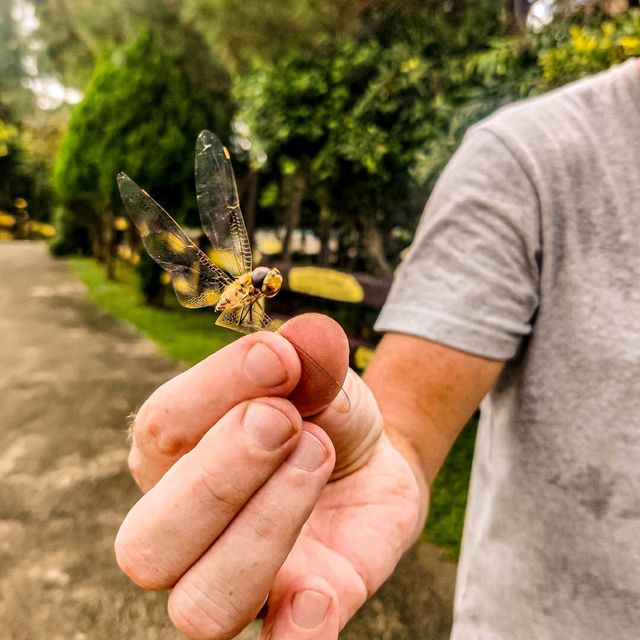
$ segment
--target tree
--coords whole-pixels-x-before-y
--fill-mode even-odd
[[[350,39],[333,40],[317,51],[299,50],[270,66],[262,66],[239,83],[236,94],[241,107],[238,118],[247,123],[257,144],[278,167],[282,183],[280,192],[286,196],[284,257],[289,255],[288,239],[300,219],[304,192],[315,201],[319,217],[316,224],[323,229],[329,221],[340,229],[345,251],[357,249],[364,258],[364,267],[375,273],[390,275],[387,249],[391,247],[390,238],[396,228],[412,228],[419,214],[425,193],[436,173],[416,170],[427,148],[448,137],[451,115],[440,108],[439,97],[453,84],[447,74],[450,58],[477,46],[468,27],[463,29],[469,35],[459,39],[443,37],[454,27],[449,20],[460,20],[459,16],[441,16],[433,20],[429,31],[417,33],[411,30],[403,17],[394,24],[397,37],[373,38],[363,41]]]
[[[249,0],[239,3],[232,0],[185,0],[181,16],[195,29],[200,31],[208,43],[213,56],[222,61],[233,77],[245,75],[256,64],[272,65],[296,51],[315,51],[320,53],[327,44],[337,39],[349,39],[361,42],[372,39],[389,43],[399,38],[403,40],[409,30],[417,34],[434,31],[434,24],[449,30],[448,37],[461,42],[477,41],[502,31],[506,24],[505,9],[512,5],[512,0],[456,0],[444,3],[439,0],[284,0],[277,2]]]
[[[34,0],[40,22],[36,35],[44,45],[39,53],[41,70],[58,74],[63,81],[71,86],[83,88],[92,76],[93,70],[104,50],[127,47],[143,32],[149,31],[170,58],[179,64],[183,72],[187,74],[193,84],[214,92],[220,92],[224,86],[229,90],[229,78],[220,63],[211,55],[200,31],[187,21],[181,18],[183,3],[179,0],[102,0],[98,2],[73,2],[69,0]]]
[[[14,197],[19,194],[15,193],[16,184],[16,179],[21,180],[22,151],[19,144],[19,133],[16,126],[0,119],[0,210],[12,208]]]
[[[228,135],[230,114],[229,101],[224,89],[216,94],[193,84],[174,58],[170,57],[154,36],[146,32],[126,49],[105,54],[97,64],[82,101],[74,108],[66,135],[56,158],[54,180],[57,192],[69,215],[88,230],[96,253],[110,268],[114,213],[122,209],[115,178],[119,170],[125,171],[148,190],[179,219],[184,219],[194,208],[195,200],[193,182],[193,149],[197,133],[204,128],[214,128],[223,138]]]
[[[19,119],[19,115],[31,109],[33,102],[30,93],[21,85],[25,75],[22,63],[24,52],[24,48],[18,36],[16,24],[11,15],[12,3],[3,1],[0,5],[0,119],[14,122]]]
[[[566,30],[565,37],[558,41],[556,45],[540,51],[539,61],[542,72],[544,88],[551,88],[584,76],[601,71],[630,57],[640,55],[640,9],[633,9],[618,15],[611,19],[602,20],[595,24],[587,24],[583,26],[576,24],[570,25]]]

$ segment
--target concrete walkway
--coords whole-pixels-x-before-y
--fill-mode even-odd
[[[129,327],[105,315],[85,299],[84,286],[70,275],[63,261],[51,259],[44,244],[0,243],[0,636],[9,640],[111,640],[115,639],[160,640],[179,637],[168,622],[165,610],[166,594],[146,593],[131,585],[115,565],[111,544],[123,516],[140,495],[126,470],[125,416],[137,408],[154,388],[179,371],[179,366],[162,356],[154,344]],[[407,555],[396,574],[341,634],[342,640],[441,640],[447,639],[455,565],[440,559],[440,551],[423,542]],[[257,638],[255,626],[242,633],[243,640]]]

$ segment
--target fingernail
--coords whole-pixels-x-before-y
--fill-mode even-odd
[[[306,629],[312,629],[317,627],[321,624],[325,617],[330,604],[330,598],[324,594],[316,591],[308,590],[295,593],[292,603],[292,618],[295,624]]]
[[[254,344],[246,355],[244,364],[246,373],[253,382],[264,388],[276,387],[284,383],[287,378],[287,373],[280,358],[269,348],[261,343]]]
[[[251,402],[246,410],[243,419],[243,429],[259,446],[265,449],[270,450],[276,449],[286,442],[294,434],[294,429],[291,423],[284,414],[267,404],[259,402]]]
[[[316,470],[327,458],[327,451],[320,441],[310,433],[302,430],[299,440],[295,449],[290,455],[288,459],[290,463],[303,470],[312,471]]]

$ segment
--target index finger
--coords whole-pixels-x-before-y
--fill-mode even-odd
[[[239,339],[159,387],[142,406],[135,420],[129,463],[132,474],[143,490],[150,489],[176,460],[194,447],[202,437],[222,416],[239,403],[259,397],[279,396],[287,397],[299,383],[301,371],[300,362],[294,347],[283,337],[273,332],[259,332]]]

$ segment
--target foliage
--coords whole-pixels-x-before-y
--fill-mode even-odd
[[[425,528],[426,537],[436,544],[447,549],[455,558],[459,556],[471,469],[478,421],[476,417],[471,420],[461,433],[451,450],[443,466],[431,487],[431,493],[428,519]]]
[[[314,49],[297,49],[272,65],[261,65],[239,82],[235,92],[241,107],[237,118],[248,126],[257,159],[264,151],[270,160],[269,170],[280,175],[280,197],[286,197],[286,177],[302,170],[308,174],[306,199],[316,215],[313,225],[321,226],[321,214],[329,217],[332,225],[341,229],[343,239],[354,230],[360,235],[373,227],[383,235],[386,247],[393,227],[413,228],[430,188],[469,127],[503,105],[538,93],[617,63],[640,50],[638,10],[603,20],[602,15],[571,14],[541,33],[528,32],[505,36],[494,13],[488,22],[479,15],[478,8],[466,7],[465,19],[434,12],[430,23],[420,32],[397,19],[389,29],[394,37],[336,39]]]
[[[228,108],[224,95],[211,96],[192,84],[148,32],[142,35],[133,45],[122,53],[115,52],[102,58],[98,64],[82,101],[74,110],[56,162],[55,183],[62,202],[68,204],[78,200],[93,202],[100,207],[119,207],[119,199],[115,178],[118,170],[125,170],[175,210],[185,213],[194,188],[187,184],[192,180],[193,144],[198,131],[207,126],[215,126],[223,132],[227,130]]]
[[[82,224],[82,216],[80,212],[66,209],[60,206],[55,209],[52,222],[57,233],[49,244],[50,251],[56,256],[75,255],[90,256],[92,251],[92,242],[86,224]]]
[[[473,41],[481,41],[504,30],[509,22],[514,3],[509,0],[459,0],[443,3],[439,0],[286,0],[279,2],[262,2],[248,1],[240,3],[229,0],[185,0],[181,18],[201,32],[209,45],[212,56],[222,61],[233,77],[244,76],[255,64],[270,66],[296,51],[316,52],[320,56],[325,46],[335,40],[351,40],[362,42],[373,39],[386,44],[406,38],[408,34],[416,38],[437,32],[441,41],[455,42],[457,46],[466,46]]]
[[[540,62],[546,87],[553,87],[602,70],[619,63],[632,56],[640,56],[640,9],[634,9],[619,15],[614,18],[592,26],[572,25],[566,38],[556,46],[540,52]]]
[[[99,305],[104,311],[129,322],[160,345],[171,357],[189,364],[194,364],[232,341],[238,335],[215,326],[213,316],[207,312],[199,313],[194,311],[158,309],[146,306],[138,288],[134,271],[124,263],[119,263],[116,271],[117,281],[107,280],[104,273],[91,258],[68,258],[68,263],[75,275],[83,281],[88,288],[89,299]]]
[[[265,152],[273,161],[266,167],[280,176],[280,198],[288,198],[287,185],[298,172],[305,174],[308,211],[316,211],[310,225],[318,227],[329,224],[339,229],[342,241],[366,259],[360,268],[390,274],[384,249],[390,247],[391,232],[397,228],[413,229],[428,190],[452,149],[450,142],[451,108],[442,97],[452,85],[448,73],[449,59],[466,54],[490,34],[501,33],[503,26],[496,12],[499,3],[459,3],[453,11],[431,6],[428,13],[416,11],[409,15],[399,11],[372,30],[377,36],[336,38],[311,48],[298,48],[271,65],[261,65],[237,83],[236,95],[240,108],[237,118],[248,127],[257,160]]]
[[[39,153],[38,142],[34,136],[31,129],[0,119],[0,209],[13,209],[16,198],[22,198],[27,201],[29,216],[37,220],[48,220],[51,206],[52,196],[50,185],[50,153]]]
[[[301,170],[306,175],[308,192],[318,205],[316,209],[331,217],[334,226],[341,226],[343,236],[351,230],[360,231],[373,224],[387,233],[393,226],[404,225],[416,210],[409,167],[415,147],[420,143],[420,131],[430,127],[428,114],[431,89],[428,84],[427,64],[403,44],[385,48],[375,41],[360,43],[345,39],[328,44],[319,56],[316,52],[295,52],[270,68],[261,67],[238,86],[236,95],[241,106],[238,118],[249,126],[250,136],[257,141],[256,148],[272,159],[271,170],[276,168],[284,189],[288,177]]]
[[[228,78],[215,57],[211,56],[201,34],[180,17],[183,3],[179,0],[103,0],[99,3],[91,2],[70,2],[66,0],[36,0],[35,4],[40,21],[36,36],[43,45],[39,51],[39,63],[42,71],[56,73],[70,86],[85,87],[92,76],[95,65],[101,58],[105,49],[111,50],[127,47],[143,33],[149,30],[171,59],[177,62],[182,70],[194,84],[214,92],[219,91],[223,85],[228,91]]]
[[[0,119],[0,210],[6,210],[13,209],[13,202],[16,197],[24,197],[28,184],[28,175],[24,161],[24,150],[18,127],[14,124]]]
[[[56,159],[54,181],[61,203],[72,210],[81,211],[86,224],[96,239],[97,231],[110,223],[109,213],[122,208],[115,179],[118,172],[123,169],[181,219],[194,204],[193,185],[193,144],[200,129],[213,127],[224,135],[228,128],[229,106],[225,93],[214,94],[194,85],[187,76],[150,33],[144,33],[127,49],[106,54],[98,62],[83,99],[73,111],[67,132]]]
[[[18,128],[14,125],[0,120],[0,158],[9,156],[15,148],[18,138]]]
[[[16,25],[11,15],[12,4],[8,2],[0,2],[0,119],[13,121],[17,120],[19,115],[29,109],[32,104],[32,97],[21,85],[25,75],[22,63],[23,47],[16,32]]]

